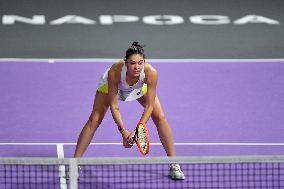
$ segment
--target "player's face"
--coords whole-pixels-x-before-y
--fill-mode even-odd
[[[134,54],[130,56],[127,60],[127,74],[131,77],[137,77],[139,76],[142,69],[144,65],[145,60],[144,59],[142,55],[138,54]]]

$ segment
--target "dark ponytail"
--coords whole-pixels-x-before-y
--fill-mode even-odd
[[[143,46],[136,41],[134,41],[131,46],[131,47],[127,49],[125,57],[125,62],[131,55],[135,54],[139,54],[145,59],[144,49],[142,48],[145,46]]]

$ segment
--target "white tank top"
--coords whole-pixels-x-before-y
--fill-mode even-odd
[[[130,101],[135,100],[143,96],[144,95],[142,89],[142,88],[145,83],[144,84],[145,76],[144,67],[142,67],[142,69],[140,73],[139,80],[134,85],[130,86],[127,84],[126,80],[126,76],[127,68],[125,64],[124,63],[121,72],[121,80],[118,86],[118,94],[119,100],[126,101]],[[99,83],[99,87],[107,83],[108,72],[110,68],[108,68],[102,76],[100,81]]]
[[[142,71],[141,69],[139,80],[134,85],[130,86],[127,84],[126,80],[126,76],[127,68],[125,64],[124,64],[122,68],[121,75],[121,80],[118,87],[118,95],[120,100],[125,101],[130,101],[135,100],[143,96],[142,88],[144,84],[145,75],[144,71],[144,67],[142,67]]]

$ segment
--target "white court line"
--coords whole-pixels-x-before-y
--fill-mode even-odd
[[[166,63],[253,63],[268,62],[266,63],[277,62],[284,63],[284,58],[278,58],[272,59],[274,58],[266,59],[147,59],[145,60],[151,63],[161,62]],[[84,58],[80,59],[80,58],[76,59],[76,58],[72,59],[48,58],[39,59],[33,58],[0,58],[0,63],[3,62],[40,62],[52,64],[56,63],[67,62],[74,63],[79,62],[77,63],[88,62],[99,63],[97,62],[105,63],[112,63],[116,62],[122,58],[105,59],[107,58]]]
[[[58,143],[56,144],[57,148],[57,152],[58,158],[64,158],[64,148],[62,143]]]
[[[65,169],[66,171],[65,166],[66,165],[60,165],[59,168],[60,184],[60,189],[67,189],[66,176]],[[63,144],[56,144],[57,150],[57,155],[59,159],[63,159],[64,157],[64,149]]]
[[[174,145],[179,146],[284,146],[284,143],[174,143]],[[48,146],[57,145],[55,146],[62,145],[66,145],[73,146],[77,144],[78,143],[0,143],[0,146],[8,145],[24,145],[31,146],[29,145],[40,146]],[[122,145],[122,143],[90,143],[90,145]],[[160,143],[150,143],[150,145],[158,146],[163,145]],[[63,150],[63,147],[62,148]]]

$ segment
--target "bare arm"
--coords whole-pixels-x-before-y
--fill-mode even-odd
[[[118,90],[118,86],[120,79],[120,75],[119,75],[117,70],[119,69],[117,65],[113,65],[108,74],[108,93],[110,105],[111,113],[114,120],[117,125],[119,130],[121,130],[123,127],[123,123],[121,115],[119,109],[117,96]]]
[[[123,146],[126,148],[131,148],[133,145],[133,143],[129,143],[128,139],[131,133],[125,128],[123,123],[121,115],[119,110],[117,94],[118,92],[118,85],[120,81],[120,74],[119,65],[117,64],[115,65],[113,65],[108,74],[108,93],[110,104],[111,113],[114,120],[117,125],[118,129],[121,133],[123,138]]]
[[[157,72],[154,68],[150,67],[147,71],[147,72],[145,71],[146,76],[147,92],[145,96],[145,106],[144,111],[141,117],[140,122],[145,123],[148,121],[152,113],[155,101],[156,93],[156,89],[158,77]]]

